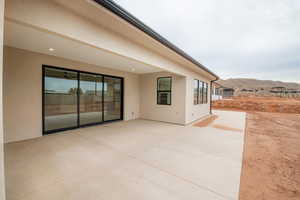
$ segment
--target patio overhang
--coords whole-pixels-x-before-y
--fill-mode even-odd
[[[29,1],[25,3],[19,0],[9,0],[6,5],[5,20],[33,28],[49,33],[60,36],[73,41],[108,52],[151,67],[156,69],[149,71],[168,71],[183,76],[187,76],[190,72],[200,74],[206,79],[211,80],[215,80],[217,76],[173,45],[169,42],[163,43],[161,37],[155,38],[110,10],[92,0],[77,0],[75,4],[70,1],[46,0],[42,1]],[[35,13],[39,13],[37,18]]]
[[[158,72],[164,71],[157,67],[149,65],[140,61],[116,53],[111,51],[76,40],[36,27],[16,21],[5,19],[4,45],[34,52],[63,58],[89,64],[95,65],[100,67],[109,68],[116,70],[140,74]]]

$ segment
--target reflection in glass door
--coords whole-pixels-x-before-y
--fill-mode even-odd
[[[44,66],[43,69],[43,133],[46,134],[59,131],[77,128],[88,125],[98,124],[111,121],[123,119],[123,109],[122,98],[123,78],[117,77],[73,70],[69,70],[56,67]]]
[[[79,119],[80,125],[86,125],[90,124],[99,123],[103,121],[102,116],[102,89],[103,85],[102,81],[102,77],[101,75],[97,75],[85,73],[80,73],[80,91],[79,89],[80,97],[80,121]]]
[[[116,120],[121,119],[121,95],[122,97],[121,90],[121,79],[112,77],[104,77],[104,121]]]
[[[44,72],[44,131],[58,130],[77,126],[77,91],[78,87],[77,72],[68,71],[64,70],[56,69],[50,69],[46,68]]]

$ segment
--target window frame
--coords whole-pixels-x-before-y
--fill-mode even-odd
[[[208,83],[197,79],[194,79],[193,84],[193,104],[195,105],[203,104],[207,104],[208,102]],[[197,103],[195,104],[195,81],[197,81]],[[201,96],[201,100],[200,98]]]
[[[157,88],[156,86],[157,94],[156,92],[157,96],[157,105],[168,105],[172,105],[172,76],[169,76],[165,77],[158,77],[157,80]],[[159,85],[159,80],[162,79],[163,79],[166,78],[170,79],[170,90],[160,90]],[[165,104],[159,103],[159,95],[160,93],[164,93],[165,92],[170,93],[170,103],[168,104],[169,103]]]
[[[203,87],[202,90],[203,88],[202,93],[203,93],[202,98],[202,104],[207,104],[208,102],[208,83],[204,82],[203,83]],[[205,99],[204,97],[205,95]]]
[[[194,79],[193,84],[193,103],[194,105],[198,105],[199,103],[199,80],[198,79]],[[196,90],[197,94],[197,99],[195,104],[195,80],[197,82],[197,86]]]
[[[204,97],[203,99],[204,95],[203,93],[204,89],[204,82],[199,80],[199,88],[198,86],[199,94],[199,98],[200,98],[200,94],[201,96],[201,101],[200,99],[197,101],[199,101],[199,104],[204,104]]]
[[[42,135],[45,135],[59,132],[69,130],[76,129],[89,126],[97,125],[111,122],[116,121],[120,121],[124,119],[124,77],[115,76],[106,74],[97,73],[66,68],[48,65],[43,64],[42,67],[42,98]],[[103,81],[105,77],[120,79],[121,83],[121,92],[120,113],[120,118],[118,119],[108,120],[104,120],[94,123],[87,124],[81,125],[80,122],[80,98],[79,89],[77,91],[76,97],[77,99],[77,125],[73,127],[60,128],[51,130],[45,130],[45,106],[46,106],[45,102],[46,98],[45,93],[46,69],[47,69],[54,69],[68,71],[77,73],[77,88],[79,88],[80,88],[80,74],[85,74],[98,75],[102,76],[102,81]],[[102,102],[104,102],[104,90],[102,90]],[[103,107],[104,103],[101,108],[104,110]]]

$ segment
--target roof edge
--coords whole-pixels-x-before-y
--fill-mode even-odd
[[[94,1],[112,12],[126,21],[145,33],[165,46],[172,50],[178,54],[191,62],[196,65],[203,70],[207,72],[219,80],[219,76],[218,76],[193,58],[186,53],[182,50],[170,42],[162,36],[146,25],[123,8],[114,2],[110,0],[92,0]]]

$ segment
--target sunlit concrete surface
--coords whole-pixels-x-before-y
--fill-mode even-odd
[[[238,199],[239,185],[242,159],[243,141],[244,133],[242,132],[224,130],[210,126],[202,128],[191,126],[181,126],[158,122],[142,120],[134,120],[106,124],[59,133],[21,142],[10,143],[5,146],[6,188],[8,200],[51,200],[55,199],[72,200],[109,200],[143,200],[147,199],[152,200],[160,199],[165,200],[174,199],[191,200],[196,199],[213,200]],[[219,118],[213,123],[219,123],[239,129],[245,127],[245,114],[238,112],[218,112]]]

